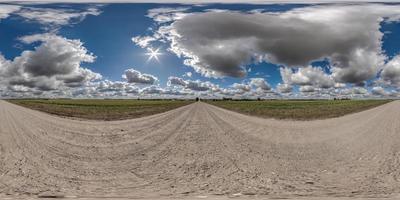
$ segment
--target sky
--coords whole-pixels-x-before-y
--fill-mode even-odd
[[[322,98],[400,98],[400,4],[355,2],[351,3],[303,3],[299,1],[288,3],[263,2],[255,1],[248,5],[229,2],[219,3],[122,3],[99,2],[83,3],[60,3],[27,1],[0,3],[0,98],[191,98],[195,97],[210,98]]]

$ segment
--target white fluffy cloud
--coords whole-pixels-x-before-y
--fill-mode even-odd
[[[158,82],[158,78],[152,75],[139,72],[139,71],[132,69],[129,69],[125,70],[124,75],[122,75],[122,78],[126,80],[128,83],[147,84],[156,84],[154,83]]]
[[[20,16],[25,20],[32,22],[36,22],[41,24],[48,28],[56,28],[60,26],[67,25],[80,22],[84,19],[89,15],[98,16],[101,12],[96,5],[85,9],[75,9],[59,8],[55,9],[51,8],[46,8],[34,7],[22,4],[14,4],[16,5],[8,4],[0,4],[0,20],[8,17],[12,14],[16,16]]]
[[[92,7],[82,11],[78,10],[68,9],[60,9],[44,8],[26,7],[22,7],[19,11],[14,13],[20,16],[27,20],[36,22],[45,25],[56,26],[67,25],[71,23],[78,22],[82,21],[86,16],[91,15],[98,16],[101,12],[96,7]]]
[[[10,88],[29,89],[40,91],[45,91],[59,89],[66,87],[77,87],[82,86],[91,81],[100,79],[101,75],[81,66],[84,62],[89,63],[95,61],[95,56],[88,52],[80,40],[73,40],[51,34],[38,34],[19,38],[22,42],[30,44],[34,42],[42,43],[33,50],[22,51],[21,55],[16,57],[12,60],[7,60],[0,56],[0,75],[2,82]]]
[[[0,4],[0,20],[9,17],[9,15],[19,10],[20,10],[21,7],[17,5]]]
[[[183,75],[187,77],[192,77],[192,72],[187,72]]]
[[[303,86],[307,86],[309,87],[304,87],[302,88],[307,88],[307,90],[311,90],[311,86],[314,88],[330,88],[335,86],[335,82],[331,75],[326,74],[320,67],[315,67],[309,66],[304,68],[300,68],[295,72],[293,72],[294,70],[290,68],[281,68],[280,71],[282,79],[285,84],[294,85],[292,84]]]
[[[150,9],[147,16],[151,18],[155,21],[159,23],[164,23],[169,22],[180,19],[186,15],[186,14],[182,12],[189,10],[189,7],[179,7],[175,8],[169,7],[160,7],[162,8],[158,8]]]
[[[156,38],[149,36],[136,36],[131,39],[133,43],[134,42],[137,45],[143,48],[144,48],[148,47],[150,43],[157,40]]]

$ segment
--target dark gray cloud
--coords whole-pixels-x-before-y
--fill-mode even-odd
[[[124,75],[121,77],[124,79],[129,83],[148,84],[155,84],[158,80],[158,78],[152,75],[139,72],[139,71],[132,69],[127,69],[126,71],[125,69]]]

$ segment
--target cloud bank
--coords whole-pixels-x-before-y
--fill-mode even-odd
[[[198,73],[206,77],[222,78],[227,77],[236,77],[243,78],[247,77],[247,66],[264,62],[271,63],[281,67],[282,83],[277,84],[276,92],[291,94],[295,86],[299,86],[299,91],[303,93],[320,92],[330,90],[342,91],[347,87],[355,87],[354,91],[345,93],[361,93],[359,88],[372,81],[377,85],[384,85],[388,87],[399,87],[400,73],[399,55],[390,60],[382,49],[382,40],[384,33],[381,32],[381,24],[399,22],[400,16],[400,6],[395,4],[391,5],[385,4],[334,4],[332,5],[320,5],[297,8],[282,12],[270,12],[262,10],[248,11],[214,10],[208,10],[201,12],[191,12],[186,8],[162,8],[149,10],[149,16],[159,25],[152,35],[136,36],[134,42],[144,48],[151,46],[154,41],[160,41],[169,44],[169,50],[184,60],[184,64],[192,68]],[[322,61],[328,64],[327,70],[310,65],[317,61]],[[237,90],[246,91],[249,86],[238,83],[234,86]]]
[[[150,17],[158,16],[154,19],[159,23],[173,21],[173,23],[159,27],[155,36],[170,42],[170,50],[177,55],[185,58],[185,64],[192,67],[198,72],[207,77],[219,77],[223,76],[240,77],[246,77],[245,65],[264,61],[288,67],[306,67],[314,61],[328,59],[332,68],[333,78],[338,82],[359,84],[374,77],[378,71],[383,65],[386,58],[381,49],[381,42],[383,34],[379,31],[381,21],[398,21],[400,14],[400,7],[395,5],[369,4],[367,5],[337,6],[316,6],[296,9],[280,13],[259,12],[255,13],[248,13],[229,11],[190,13],[182,13],[178,9],[174,15],[169,12],[165,16],[163,11],[155,15],[153,10]],[[149,42],[149,35],[145,39]]]

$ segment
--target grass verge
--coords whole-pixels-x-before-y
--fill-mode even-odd
[[[338,117],[348,114],[363,111],[389,102],[392,100],[340,100],[336,101],[330,100],[267,100],[265,101],[206,101],[207,103],[227,109],[246,114],[267,118],[285,119],[302,120],[311,120]]]
[[[184,100],[113,100],[91,99],[74,100],[72,99],[54,99],[48,100],[40,99],[16,99],[12,100],[8,100],[9,102],[29,108],[61,116],[97,120],[118,120],[136,118],[164,112],[170,110],[192,103],[194,101]]]

